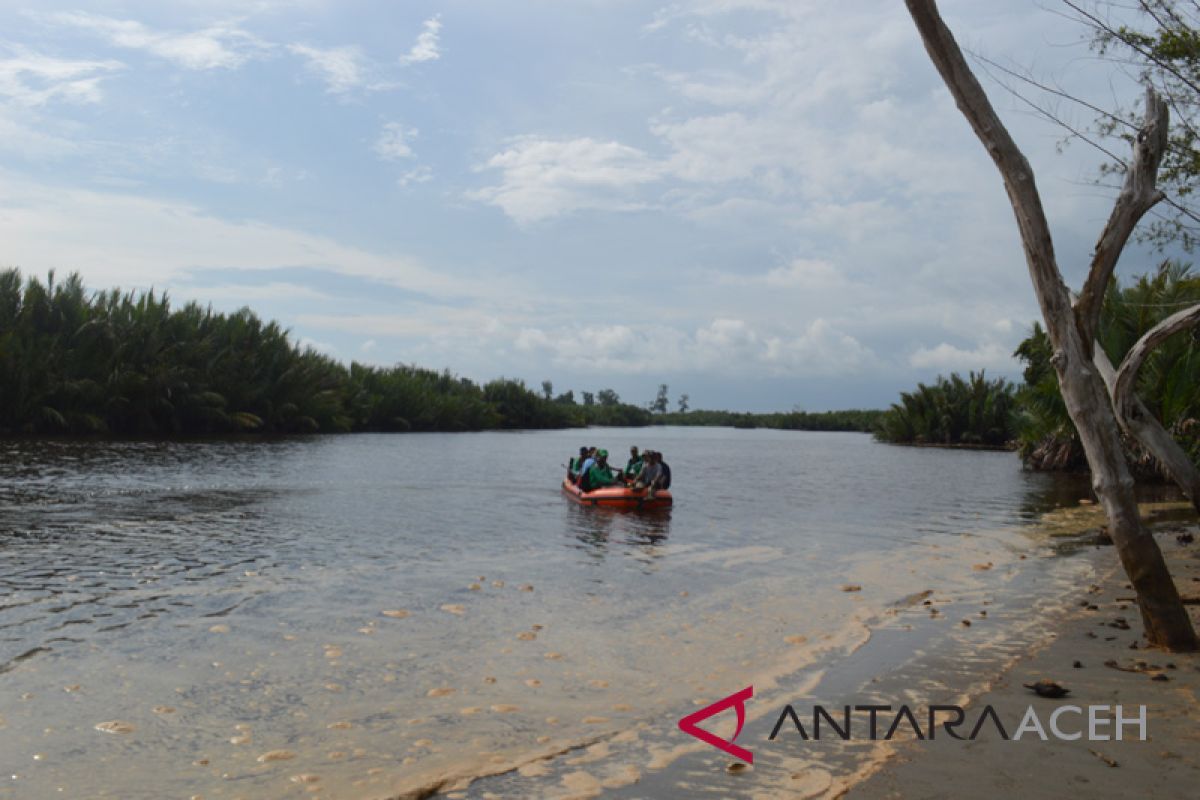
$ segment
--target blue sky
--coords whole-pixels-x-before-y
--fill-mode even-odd
[[[649,402],[659,382],[690,395],[693,406],[755,410],[881,406],[918,381],[955,369],[1019,375],[1010,354],[1038,313],[1000,180],[931,68],[901,2],[887,0],[853,2],[554,0],[432,3],[301,0],[58,3],[33,4],[0,3],[0,264],[32,273],[79,271],[90,287],[157,288],[228,311],[246,305],[287,325],[299,339],[345,360],[447,367],[478,380],[502,375],[579,391],[613,387],[628,401]],[[1088,54],[1081,29],[1047,2],[943,2],[943,11],[962,44],[1105,103],[1135,90]],[[1038,172],[1064,273],[1076,286],[1112,200],[1089,182],[1097,157],[1079,144],[1058,153],[1060,134],[990,83],[986,85]],[[1134,249],[1119,268],[1126,276],[1150,268],[1155,255]]]

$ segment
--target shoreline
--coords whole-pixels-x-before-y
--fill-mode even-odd
[[[1200,653],[1171,653],[1147,647],[1132,594],[1112,549],[1099,559],[1108,567],[1103,578],[1084,590],[1077,606],[1055,622],[1049,639],[1025,653],[999,675],[987,690],[970,698],[967,709],[993,708],[1005,719],[1019,719],[1032,706],[1044,722],[1057,706],[1124,706],[1133,715],[1139,705],[1147,708],[1147,740],[1070,741],[1028,734],[1024,743],[985,736],[966,744],[948,740],[899,742],[876,768],[835,797],[857,800],[881,798],[934,798],[948,796],[944,787],[971,785],[979,797],[1018,796],[1032,800],[1061,797],[1084,791],[1091,797],[1181,797],[1200,779],[1200,734],[1195,723],[1200,712]],[[1194,518],[1187,524],[1161,524],[1154,530],[1182,596],[1194,600],[1200,593],[1200,546],[1176,540],[1177,535],[1200,532]],[[1071,692],[1062,701],[1039,697],[1023,686],[1045,678],[1058,682]],[[1200,627],[1200,609],[1191,602],[1192,623]]]
[[[544,758],[512,775],[494,776],[437,796],[500,798],[522,796],[577,800],[595,797],[626,799],[676,796],[814,799],[943,798],[958,796],[947,787],[975,785],[979,797],[1009,797],[1024,791],[1036,800],[1065,796],[1086,786],[1104,785],[1112,797],[1147,796],[1177,797],[1200,777],[1200,753],[1195,754],[1200,654],[1167,654],[1144,648],[1138,614],[1112,547],[1096,544],[1096,509],[1087,505],[1048,513],[1041,547],[1088,551],[1063,560],[1073,563],[1042,598],[1026,603],[1018,584],[996,594],[968,596],[937,590],[898,602],[886,614],[862,621],[866,632],[843,651],[798,670],[768,670],[754,681],[755,693],[739,743],[755,751],[754,766],[734,766],[734,759],[677,732],[667,720],[650,721],[568,759]],[[785,703],[793,705],[807,727],[814,703],[829,709],[865,702],[911,706],[919,717],[932,704],[947,703],[964,707],[970,727],[985,706],[996,708],[1011,736],[1027,707],[1034,704],[1044,724],[1057,704],[1148,706],[1150,742],[1026,741],[1003,741],[989,726],[976,741],[918,741],[904,725],[892,741],[867,740],[861,731],[852,741],[801,741],[790,723],[774,741],[768,738]],[[1152,524],[1183,596],[1200,596],[1200,546],[1177,543],[1174,537],[1185,530],[1200,533],[1194,516],[1184,523],[1171,518]],[[1021,686],[1046,677],[1072,689],[1065,701],[1043,699]],[[734,734],[728,712],[705,726],[726,738]],[[1162,504],[1149,504],[1145,515],[1161,518]],[[1200,607],[1188,605],[1199,628]],[[718,697],[694,699],[697,707]],[[1070,765],[1071,772],[1058,769],[1059,760]],[[543,780],[524,784],[518,776]]]

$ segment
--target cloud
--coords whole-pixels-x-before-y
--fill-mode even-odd
[[[409,142],[419,134],[418,130],[398,122],[389,122],[383,126],[383,129],[376,141],[373,148],[375,152],[382,160],[395,161],[414,157],[414,153]]]
[[[397,184],[402,187],[427,182],[433,178],[433,170],[428,165],[421,165],[402,174],[397,180]]]
[[[104,287],[118,285],[129,288],[189,283],[189,276],[210,269],[273,269],[283,267],[310,267],[374,280],[444,299],[504,297],[504,285],[481,286],[475,281],[457,279],[400,254],[373,251],[345,244],[326,236],[253,221],[226,221],[188,204],[131,195],[43,185],[0,171],[0,241],[4,242],[4,262],[32,274],[55,268],[62,272],[84,269],[89,285]]]
[[[442,24],[439,16],[435,16],[423,22],[423,29],[410,51],[399,59],[401,64],[406,65],[436,60],[440,58],[439,35]]]
[[[786,266],[775,268],[767,272],[763,279],[767,286],[780,288],[823,288],[843,285],[845,281],[834,266],[828,261],[797,258]]]
[[[585,138],[562,140],[526,136],[513,139],[506,150],[491,157],[481,169],[501,171],[501,182],[497,185],[470,192],[469,197],[498,207],[520,224],[526,224],[582,209],[605,210],[627,210],[644,207],[634,197],[635,187],[658,180],[662,168],[643,151],[617,142]]]
[[[656,145],[638,149],[616,140],[609,147],[636,150],[643,158],[622,196],[625,206],[658,209],[699,220],[719,218],[732,203],[751,209],[755,204],[802,219],[808,206],[829,207],[875,202],[886,217],[897,207],[908,211],[911,196],[944,197],[948,186],[964,186],[963,178],[986,168],[966,139],[955,147],[945,147],[945,122],[957,113],[941,92],[913,92],[900,78],[912,72],[920,56],[902,8],[851,10],[826,5],[724,0],[672,6],[659,14],[647,32],[657,37],[677,35],[668,28],[692,22],[715,28],[698,38],[685,29],[681,35],[700,44],[703,66],[687,70],[650,64],[632,68],[629,73],[664,88],[669,96],[644,126]],[[549,203],[495,202],[497,198],[520,197],[545,181],[525,181],[505,170],[497,183],[471,196],[497,205],[519,223],[585,208],[609,209],[613,204],[606,187],[582,185],[571,191],[570,203],[557,213]],[[517,141],[541,142],[550,138],[529,131]],[[861,42],[872,58],[861,59],[862,49],[845,47],[847,41]],[[747,28],[744,13],[762,16],[761,23]],[[498,168],[501,156],[512,155],[512,146],[487,164]],[[911,82],[931,87],[932,80]],[[574,141],[594,141],[583,135]],[[559,166],[551,160],[547,172]]]
[[[22,106],[31,107],[42,106],[52,101],[79,103],[98,103],[102,96],[98,83],[107,75],[124,67],[123,63],[113,60],[80,60],[55,58],[19,50],[14,56],[0,60],[0,95]]]
[[[333,94],[343,94],[359,87],[364,83],[364,57],[359,47],[347,46],[323,49],[302,44],[295,43],[287,46],[288,51],[306,59],[307,68],[325,81],[327,91]]]
[[[786,377],[844,375],[858,373],[878,361],[874,353],[853,337],[836,329],[831,323],[818,317],[800,330],[762,330],[740,318],[719,317],[691,330],[663,325],[635,326],[616,324],[592,324],[549,331],[533,326],[523,328],[514,337],[514,347],[520,352],[546,354],[556,366],[578,372],[630,374],[701,373]]]
[[[219,24],[191,32],[156,31],[139,22],[80,12],[60,12],[45,17],[52,23],[81,29],[98,35],[117,47],[146,52],[191,70],[236,69],[252,58],[269,49],[269,45],[247,32],[233,25]]]
[[[985,342],[971,349],[965,349],[943,342],[932,348],[919,348],[909,357],[909,364],[915,368],[926,369],[935,369],[942,372],[980,370],[985,368],[997,372],[1011,373],[1018,368],[1018,363],[1012,354],[1014,346],[1007,347],[995,342]]]

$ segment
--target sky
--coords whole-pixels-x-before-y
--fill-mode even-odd
[[[626,402],[647,403],[663,382],[697,408],[769,410],[884,407],[918,382],[957,370],[1020,378],[1011,354],[1039,314],[1000,177],[937,77],[900,0],[700,0],[677,4],[631,0],[467,0],[456,2],[337,0],[208,0],[14,3],[0,0],[0,264],[33,275],[79,272],[88,288],[164,289],[177,303],[194,300],[228,312],[246,306],[289,327],[296,339],[342,360],[446,368],[479,381],[504,376],[581,392],[613,387]],[[1109,106],[1137,91],[1089,53],[1084,32],[1053,0],[989,2],[942,2],[943,15],[963,46]],[[984,79],[986,89],[1035,168],[1064,274],[1078,287],[1113,194],[1091,183],[1100,157],[1027,110],[998,83]],[[1159,256],[1133,247],[1117,268],[1122,276],[1150,270]]]

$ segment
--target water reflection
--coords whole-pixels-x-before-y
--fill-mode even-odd
[[[649,511],[636,511],[595,507],[585,507],[570,502],[566,513],[567,519],[566,526],[568,533],[583,545],[583,549],[598,557],[603,557],[613,545],[635,549],[648,557],[660,557],[666,553],[665,543],[670,534],[672,508]]]

